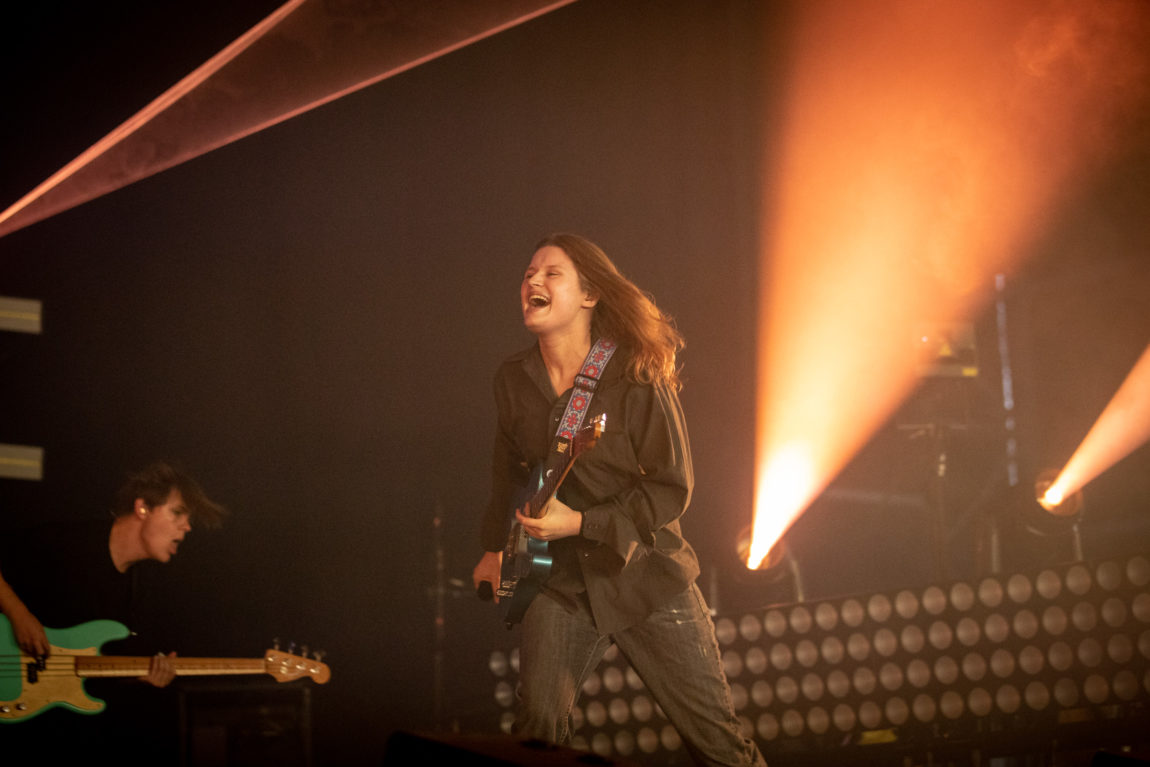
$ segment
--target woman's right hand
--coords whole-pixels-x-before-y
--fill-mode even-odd
[[[473,571],[473,584],[477,593],[481,593],[481,584],[485,583],[489,585],[494,603],[500,602],[497,593],[501,579],[503,551],[485,552],[485,553]]]

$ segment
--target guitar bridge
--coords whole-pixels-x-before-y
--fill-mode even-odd
[[[501,598],[508,598],[514,595],[516,586],[519,578],[510,578],[502,580],[499,587],[496,591],[496,594]]]

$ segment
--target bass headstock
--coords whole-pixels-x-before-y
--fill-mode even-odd
[[[279,682],[286,682],[305,677],[309,677],[318,684],[325,684],[330,678],[330,668],[320,660],[322,654],[317,652],[315,658],[310,658],[305,655],[297,655],[281,651],[277,647],[266,651],[264,657],[265,671]]]

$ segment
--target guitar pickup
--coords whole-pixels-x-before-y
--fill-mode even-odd
[[[47,661],[46,656],[41,655],[36,657],[27,664],[27,681],[34,684],[39,681],[39,672],[46,670],[47,666]]]

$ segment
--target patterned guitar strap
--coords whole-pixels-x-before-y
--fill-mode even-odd
[[[601,374],[616,349],[616,344],[612,341],[601,338],[595,342],[587,356],[579,373],[575,378],[573,390],[564,415],[561,419],[553,445],[553,452],[559,452],[560,441],[570,442],[582,424]]]

